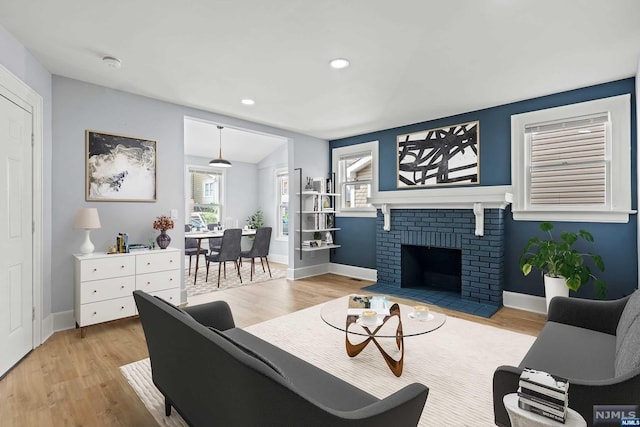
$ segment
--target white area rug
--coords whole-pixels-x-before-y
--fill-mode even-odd
[[[517,365],[533,342],[534,337],[450,317],[442,327],[434,332],[421,336],[405,338],[405,351],[404,372],[400,378],[395,377],[388,368],[376,348],[371,344],[357,357],[349,359],[344,350],[344,334],[326,325],[319,317],[320,305],[309,308],[246,328],[250,332],[335,375],[380,398],[387,396],[413,382],[419,382],[428,386],[430,391],[419,426],[493,426],[492,377],[496,367],[504,364]],[[164,415],[164,399],[152,384],[148,359],[121,367],[123,373],[159,424],[170,426],[185,426],[184,421],[175,413],[168,419]],[[387,351],[392,352],[391,340],[379,340],[388,342]]]

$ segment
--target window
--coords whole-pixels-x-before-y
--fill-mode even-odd
[[[624,95],[517,115],[512,116],[512,180],[514,195],[512,210],[515,220],[547,220],[597,222],[628,222],[628,215],[631,211],[630,114],[630,95]]]
[[[223,188],[224,176],[222,171],[218,169],[199,166],[188,166],[188,189],[187,193],[189,213],[188,217],[195,217],[190,214],[199,214],[197,218],[202,218],[206,224],[219,224],[223,215]]]
[[[332,151],[333,167],[336,181],[335,191],[341,195],[337,200],[339,215],[344,216],[375,216],[375,208],[369,203],[368,198],[378,191],[378,141],[337,148]]]
[[[289,179],[288,172],[286,169],[276,170],[276,187],[277,205],[276,209],[278,221],[277,222],[277,238],[284,240],[288,239],[289,229]]]

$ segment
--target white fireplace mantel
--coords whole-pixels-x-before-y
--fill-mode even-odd
[[[484,233],[484,209],[505,209],[508,204],[512,203],[512,186],[478,186],[476,187],[436,188],[413,190],[387,191],[378,192],[368,199],[374,207],[381,210],[384,216],[384,230],[390,231],[390,224],[391,210],[396,209],[472,209],[476,218],[476,235],[481,237]]]

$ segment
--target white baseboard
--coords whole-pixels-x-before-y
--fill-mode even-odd
[[[52,314],[53,318],[53,332],[56,332],[75,328],[75,322],[74,311],[70,309],[70,311],[54,313]]]
[[[271,262],[277,263],[285,265],[288,265],[288,257],[287,255],[277,254],[269,254],[267,259]]]
[[[53,328],[53,315],[50,314],[50,315],[42,319],[41,328],[41,344],[48,340],[53,334],[54,333]]]
[[[288,269],[287,274],[287,279],[294,280],[315,276],[323,274],[329,273],[329,263],[319,264],[310,266],[293,269]]]
[[[377,269],[372,269],[366,268],[347,265],[334,263],[329,263],[329,272],[340,275],[369,281],[377,282]]]
[[[546,314],[547,312],[546,305],[546,301],[544,297],[530,295],[507,291],[503,291],[503,305],[506,307],[514,308],[537,313]]]

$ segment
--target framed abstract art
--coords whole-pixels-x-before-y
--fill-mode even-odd
[[[86,201],[110,201],[155,202],[157,197],[156,175],[157,141],[116,134],[86,130]]]
[[[460,124],[406,134],[398,135],[397,140],[398,165],[397,184],[398,188],[460,184],[479,184],[479,121]]]

